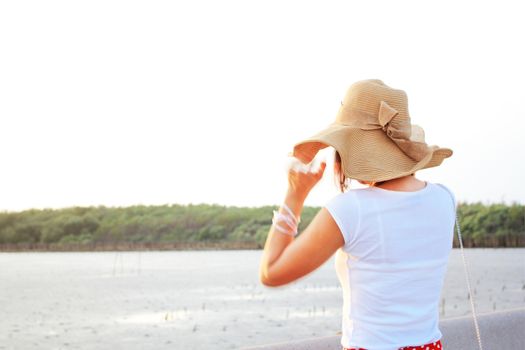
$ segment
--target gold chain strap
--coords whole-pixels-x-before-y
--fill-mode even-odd
[[[444,185],[438,184],[442,187],[451,195],[453,202],[455,214],[455,224],[463,263],[464,267],[467,285],[469,296],[472,312],[476,334],[478,342],[479,348],[481,350],[483,350],[482,345],[479,327],[476,314],[475,308],[474,297],[472,293],[470,281],[470,275],[468,267],[465,256],[462,238],[459,221],[459,218],[457,210],[455,207],[454,199],[452,195],[448,189]]]
[[[470,276],[464,252],[461,233],[457,211],[456,209],[456,227],[463,263],[465,271],[466,278],[469,296],[471,306],[475,329],[479,347],[480,350],[483,350],[482,345],[479,327],[476,314],[475,309],[474,297],[471,290]]]

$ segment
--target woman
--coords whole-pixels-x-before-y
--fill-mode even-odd
[[[264,285],[273,287],[287,284],[310,273],[336,253],[336,270],[343,290],[342,349],[394,350],[401,349],[442,349],[438,307],[449,255],[452,245],[456,203],[453,193],[442,185],[417,179],[414,174],[418,170],[437,166],[453,154],[451,149],[426,145],[423,129],[410,123],[406,95],[403,91],[390,88],[377,79],[356,82],[349,89],[334,122],[314,136],[295,145],[292,155],[308,165],[320,149],[330,146],[335,149],[335,171],[339,178],[341,193],[330,200],[317,214],[305,230],[296,238],[298,224],[304,200],[323,174],[326,164],[322,164],[319,171],[307,173],[290,170],[288,174],[289,187],[282,205],[274,214],[273,223],[265,245],[260,267],[260,279]],[[360,189],[348,189],[349,179],[355,179],[370,186]]]

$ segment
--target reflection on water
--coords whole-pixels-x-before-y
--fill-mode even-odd
[[[191,252],[107,252],[85,253],[0,253],[0,302],[4,316],[0,321],[0,349],[60,348],[85,349],[106,349],[117,348],[138,349],[186,349],[207,346],[225,349],[318,336],[335,335],[340,331],[342,298],[334,267],[334,257],[312,274],[287,286],[272,288],[261,286],[258,280],[258,265],[262,251],[195,251]],[[479,313],[525,306],[525,249],[513,249],[475,249],[466,251],[472,276],[473,292]],[[441,318],[461,316],[470,313],[467,289],[459,251],[453,250],[440,305]]]

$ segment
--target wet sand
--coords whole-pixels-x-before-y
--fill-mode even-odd
[[[3,316],[0,322],[0,349],[191,349],[210,345],[217,349],[235,349],[247,346],[337,334],[340,330],[342,296],[333,265],[333,258],[312,274],[287,286],[272,288],[261,286],[256,277],[261,250],[236,251],[119,252],[73,253],[0,253],[0,300]],[[467,249],[466,253],[472,277],[472,285],[478,313],[517,308],[525,306],[525,248],[508,248],[504,249]],[[440,307],[441,319],[471,314],[467,290],[459,249],[454,249],[451,256]]]

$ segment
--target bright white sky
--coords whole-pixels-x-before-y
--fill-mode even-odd
[[[452,148],[455,154],[439,167],[418,172],[417,178],[447,184],[461,201],[525,202],[524,127],[525,79],[523,39],[525,28],[520,2],[412,1],[150,1],[14,1],[0,2],[0,145],[1,149],[0,210],[87,205],[127,206],[132,204],[209,203],[244,206],[280,204],[286,188],[285,159],[293,144],[332,123],[348,85],[360,79],[377,78],[408,93],[412,122],[425,128],[427,143]],[[306,205],[322,205],[337,193],[329,170],[307,200]]]

